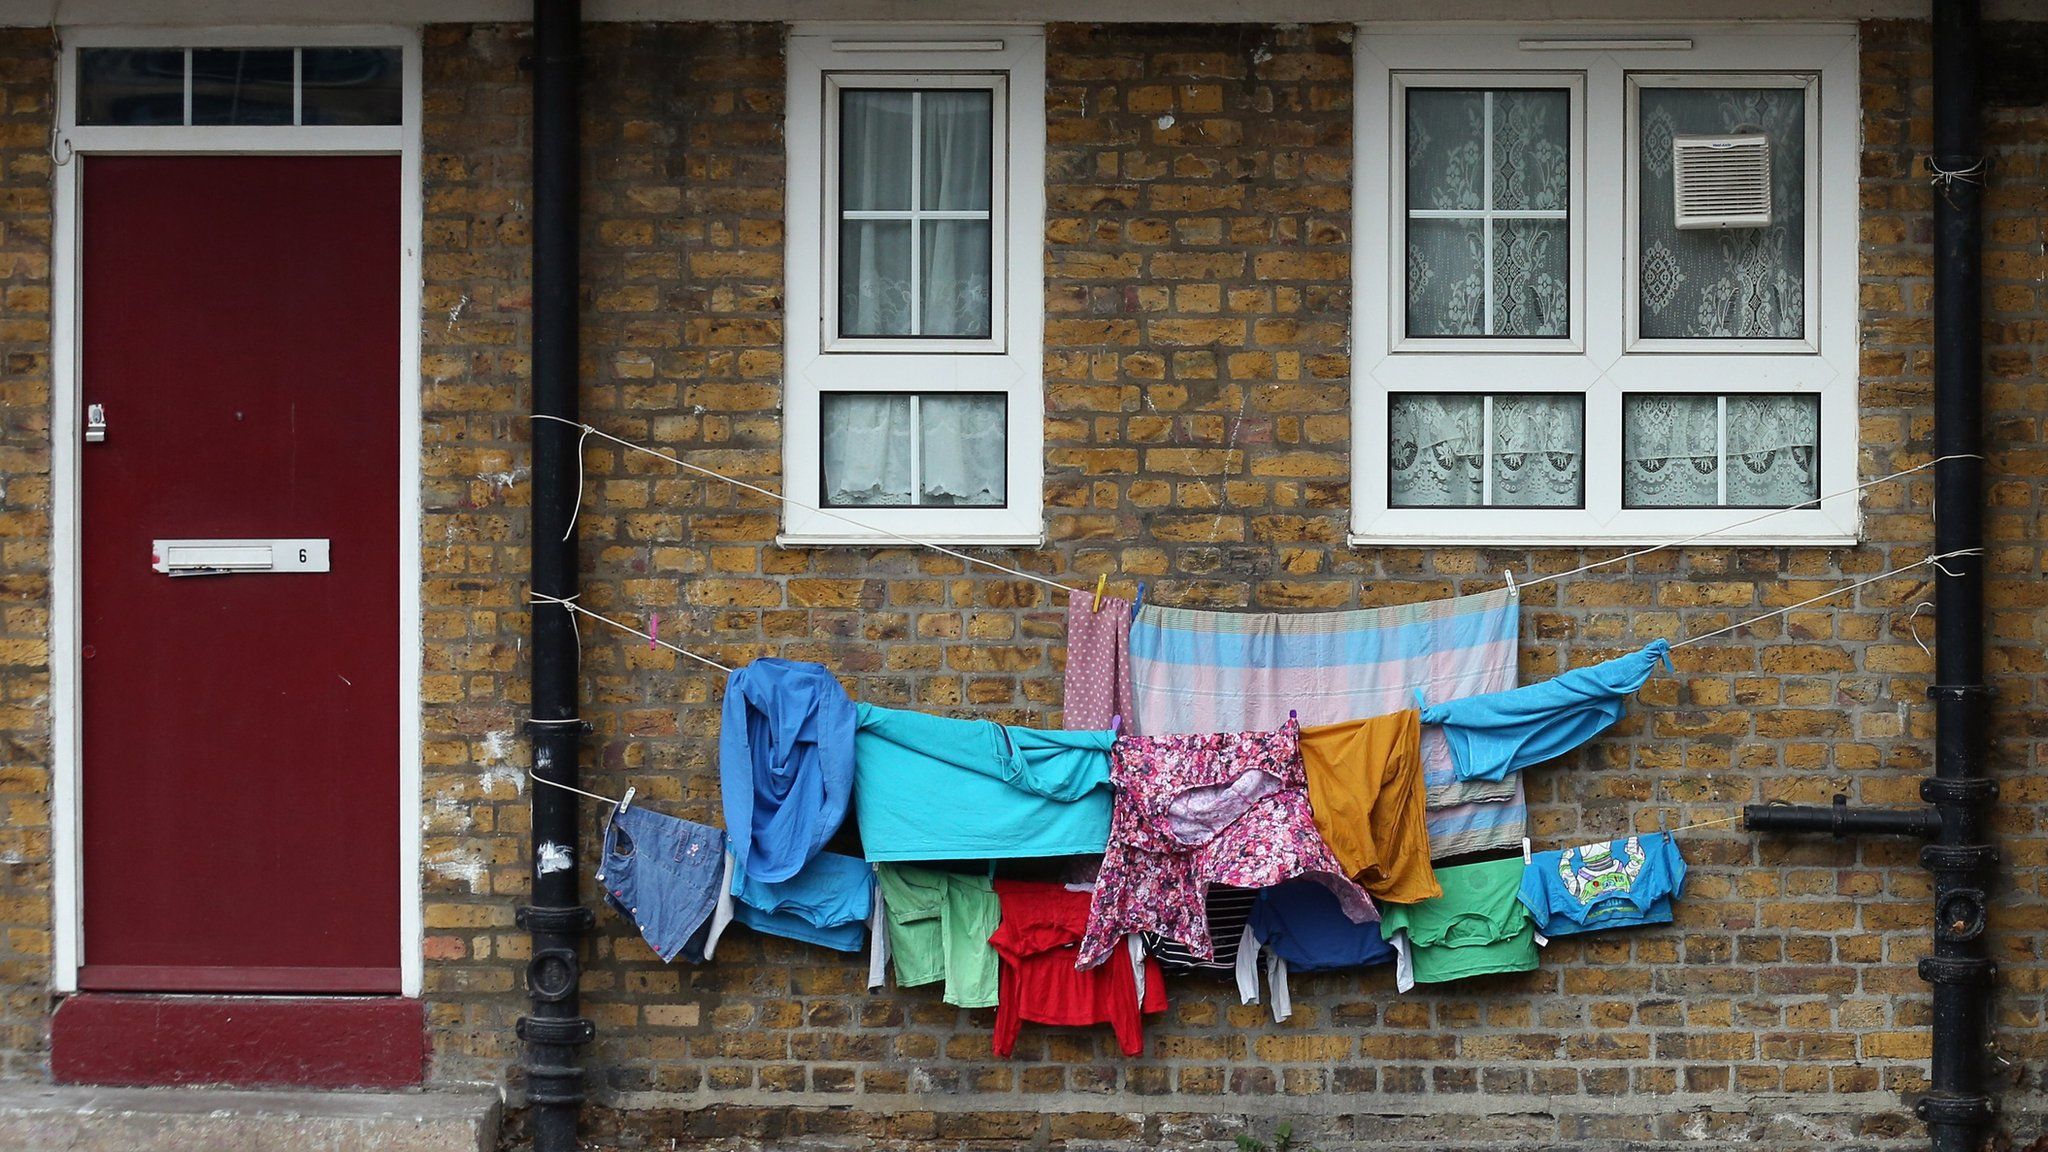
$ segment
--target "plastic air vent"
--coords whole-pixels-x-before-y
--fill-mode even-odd
[[[1759,228],[1772,223],[1770,156],[1769,137],[1759,133],[1723,135],[1676,135],[1672,138],[1675,222],[1678,229]]]

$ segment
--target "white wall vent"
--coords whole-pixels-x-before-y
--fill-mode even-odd
[[[1753,228],[1768,226],[1772,221],[1769,136],[1759,133],[1723,135],[1676,135],[1672,136],[1675,224],[1678,229]]]

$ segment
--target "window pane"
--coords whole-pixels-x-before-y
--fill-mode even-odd
[[[401,53],[397,48],[304,48],[301,61],[301,123],[309,125],[395,125],[402,121]]]
[[[1395,394],[1390,397],[1390,440],[1388,449],[1392,507],[1479,506],[1483,499],[1480,445],[1483,433],[1484,397],[1475,395]]]
[[[1579,507],[1583,505],[1584,397],[1576,394],[1497,394],[1492,398],[1494,447],[1490,462],[1493,507]]]
[[[987,338],[991,330],[991,252],[990,223],[985,220],[923,222],[921,258],[922,336]]]
[[[912,302],[910,237],[912,224],[906,220],[869,221],[849,220],[841,224],[839,329],[843,336],[910,335]]]
[[[1793,506],[1818,497],[1818,397],[1809,395],[1748,395],[1727,397],[1727,504],[1737,506],[1776,508]]]
[[[82,48],[78,51],[77,120],[80,125],[178,125],[183,123],[185,52],[177,49]]]
[[[1486,309],[1484,244],[1485,224],[1479,219],[1415,219],[1408,223],[1406,330],[1410,336],[1483,336]]]
[[[989,211],[991,204],[993,125],[993,92],[983,89],[925,91],[921,94],[922,172],[920,209]]]
[[[1563,220],[1502,219],[1494,222],[1493,298],[1491,336],[1569,336],[1569,224]]]
[[[920,397],[920,456],[919,503],[928,505],[1001,506],[1006,502],[1007,451],[1006,442],[1007,399],[1003,394],[928,394]]]
[[[842,90],[839,132],[841,209],[848,211],[911,209],[912,135],[912,92],[905,90],[847,90]]]
[[[293,123],[294,54],[292,49],[201,49],[192,52],[192,123],[198,125],[289,125]]]
[[[1623,493],[1625,507],[1710,507],[1718,504],[1718,402],[1714,395],[1631,394],[1625,398],[1623,409],[1624,472]]]
[[[1410,210],[1478,210],[1484,206],[1484,92],[1473,90],[1416,88],[1407,91],[1407,199]]]
[[[1410,89],[1406,91],[1407,222],[1403,256],[1406,274],[1405,333],[1411,337],[1482,337],[1559,338],[1571,335],[1570,94],[1564,89]]]
[[[1495,210],[1567,210],[1570,196],[1569,92],[1558,89],[1495,91],[1492,111],[1493,191],[1491,207]]]
[[[826,393],[821,396],[821,441],[823,497],[826,506],[908,505],[911,501],[911,398],[905,394]]]
[[[1639,330],[1644,338],[1799,338],[1805,334],[1805,95],[1802,89],[1653,87],[1639,90],[1640,155]],[[1763,228],[1676,229],[1671,137],[1678,134],[1724,134],[1764,132],[1770,139],[1772,223]]]

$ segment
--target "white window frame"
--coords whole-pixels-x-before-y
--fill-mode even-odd
[[[1652,543],[1727,527],[1759,515],[1755,508],[1623,508],[1621,407],[1623,393],[1800,393],[1820,397],[1819,507],[1789,512],[1715,537],[1721,544],[1844,545],[1859,538],[1857,387],[1858,41],[1853,24],[1786,23],[1612,30],[1546,25],[1502,28],[1408,25],[1387,32],[1361,27],[1356,44],[1358,170],[1355,201],[1353,544],[1595,545]],[[1636,336],[1634,97],[1637,83],[1664,83],[1674,75],[1714,87],[1808,79],[1806,340],[1639,340]],[[1583,78],[1583,114],[1575,118],[1573,341],[1405,338],[1405,139],[1401,86],[1518,87],[1563,74]],[[1387,459],[1390,392],[1504,393],[1517,391],[1585,393],[1584,508],[1391,507]]]
[[[948,543],[1036,546],[1043,543],[1043,388],[1045,96],[1044,31],[1038,27],[801,25],[790,36],[787,77],[787,308],[783,462],[786,495],[803,505],[822,504],[820,396],[826,392],[1000,393],[1008,396],[1006,506],[872,506],[814,509],[786,503],[779,543],[795,546],[880,543],[902,535]],[[920,90],[967,86],[995,88],[995,159],[992,181],[991,335],[986,339],[838,337],[836,105],[841,88],[898,87]]]
[[[85,957],[82,812],[80,479],[83,413],[80,391],[81,158],[87,155],[384,154],[400,157],[400,246],[397,324],[398,468],[398,744],[399,958],[401,996],[418,999],[423,987],[422,793],[421,470],[421,41],[418,27],[298,25],[206,28],[96,27],[63,29],[57,75],[57,121],[52,230],[52,621],[51,625],[53,992],[75,993]],[[401,122],[395,125],[77,126],[77,51],[84,47],[180,48],[398,47],[402,60]]]

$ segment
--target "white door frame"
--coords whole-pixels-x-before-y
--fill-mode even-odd
[[[82,427],[80,384],[80,156],[91,154],[381,154],[401,157],[399,328],[399,656],[399,912],[401,993],[418,998],[422,984],[421,848],[420,409],[419,381],[421,282],[421,48],[418,28],[385,26],[198,28],[63,29],[58,67],[52,245],[52,468],[51,645],[53,931],[52,988],[59,994],[75,992],[84,960],[80,676],[80,454]],[[397,46],[403,61],[401,125],[369,127],[77,126],[75,56],[80,46],[167,47]]]

